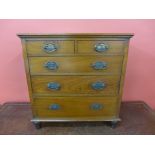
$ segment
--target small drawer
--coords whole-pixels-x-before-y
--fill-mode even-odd
[[[33,76],[31,77],[32,81],[32,85],[33,93],[39,95],[43,95],[41,94],[48,95],[54,95],[59,96],[73,94],[83,94],[106,95],[118,95],[120,76],[76,76],[70,76],[66,75],[68,76]]]
[[[88,41],[89,40],[85,41],[78,41],[78,53],[83,54],[106,54],[104,55],[109,54],[123,54],[124,46],[124,41],[112,41],[96,40],[92,40]]]
[[[73,54],[74,52],[74,41],[62,40],[52,40],[48,41],[27,41],[26,44],[27,52],[29,56],[47,56],[58,55],[69,54]]]
[[[118,108],[117,99],[116,97],[51,97],[46,98],[42,97],[38,97],[40,98],[34,98],[33,108],[35,112],[37,117],[46,118],[50,118],[50,117],[54,118],[69,117],[84,117],[99,116],[110,117],[115,116]]]
[[[84,56],[82,57],[30,57],[29,59],[30,67],[30,71],[31,75],[45,75],[64,74],[108,74],[120,74],[121,72],[121,66],[122,64],[123,56],[99,56],[90,56],[88,57]]]

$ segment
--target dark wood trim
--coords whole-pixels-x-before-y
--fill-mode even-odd
[[[46,118],[48,119],[40,118],[35,118],[31,119],[31,122],[90,122],[97,121],[95,122],[100,121],[121,121],[121,119],[119,118],[108,118],[102,117],[104,118],[100,117],[95,117],[97,118],[91,117],[85,117],[87,118],[80,117],[82,118],[78,117],[73,118],[75,117],[70,118],[72,117],[64,117],[62,118],[52,118],[50,119]]]
[[[67,37],[65,36],[69,37],[67,36],[76,37],[80,37],[84,38],[87,37],[85,38],[90,37],[112,37],[116,36],[115,37],[119,38],[123,37],[124,38],[130,38],[135,35],[132,33],[81,33],[83,34],[79,33],[73,33],[72,35],[72,33],[56,34],[42,34],[26,33],[20,33],[16,35],[21,38],[33,38],[38,37],[36,38],[40,37],[43,38],[48,36],[48,38],[50,37],[54,38],[52,37]]]

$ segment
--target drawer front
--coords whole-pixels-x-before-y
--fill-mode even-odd
[[[118,98],[112,97],[59,97],[45,98],[41,97],[43,98],[34,98],[33,109],[34,109],[37,116],[40,117],[80,117],[99,116],[115,116],[118,108],[117,99]]]
[[[105,55],[112,54],[123,54],[124,44],[124,42],[122,41],[109,41],[99,40],[101,41],[95,40],[97,41],[93,40],[89,40],[91,41],[78,41],[78,53],[83,54],[100,54],[98,55],[105,54]]]
[[[88,56],[84,56],[82,57],[31,57],[29,58],[30,68],[31,75],[37,75],[41,74],[48,75],[64,73],[68,74],[69,73],[76,73],[95,74],[99,73],[100,74],[105,73],[120,74],[121,72],[121,68],[123,57],[121,56],[113,56],[115,57],[109,56],[92,56],[86,57]]]
[[[63,40],[59,41],[52,40],[50,41],[27,41],[26,46],[28,55],[31,56],[50,56],[54,55],[69,54],[73,54],[74,52],[74,41],[66,41],[68,40],[61,41]]]
[[[115,75],[111,76],[33,76],[31,77],[32,83],[32,88],[34,93],[40,95],[44,94],[51,95],[55,95],[59,96],[71,94],[87,94],[106,95],[114,95],[118,94],[119,82],[119,76],[113,76]]]

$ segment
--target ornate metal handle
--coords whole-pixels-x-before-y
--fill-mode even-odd
[[[98,52],[103,52],[107,50],[108,49],[108,45],[107,45],[103,43],[99,43],[95,45],[95,50]]]
[[[92,65],[93,68],[97,70],[105,69],[107,67],[107,63],[98,61],[99,62],[96,62],[93,64]]]
[[[49,107],[50,110],[59,110],[61,108],[59,104],[55,103],[53,105],[52,103]]]
[[[101,110],[103,108],[103,104],[98,103],[95,103],[91,104],[90,108],[93,110]]]
[[[49,69],[51,70],[55,70],[58,69],[58,64],[56,62],[48,61],[47,64],[46,62],[44,66]]]
[[[103,82],[97,81],[99,82],[92,83],[91,87],[95,90],[103,90],[106,86],[107,85]]]
[[[43,50],[48,53],[51,53],[57,50],[57,46],[55,44],[51,43],[48,43],[43,46]]]
[[[47,87],[52,90],[58,90],[62,87],[61,86],[59,83],[53,82],[49,82],[51,83],[48,83]]]

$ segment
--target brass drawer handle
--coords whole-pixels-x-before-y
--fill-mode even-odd
[[[109,49],[107,48],[109,48],[107,44],[103,43],[99,43],[95,45],[95,50],[98,52],[103,52],[107,50]]]
[[[95,90],[103,90],[106,86],[107,85],[103,82],[98,81],[96,82],[91,84],[91,87]]]
[[[52,103],[49,107],[50,110],[59,110],[61,108],[59,104],[55,103],[53,105]]]
[[[92,67],[97,70],[105,69],[107,67],[107,63],[105,62],[98,61],[94,63],[93,62]]]
[[[103,104],[98,103],[94,103],[90,105],[90,108],[93,110],[99,110],[103,109]]]
[[[51,70],[55,70],[58,69],[58,64],[56,62],[48,61],[49,62],[45,63],[44,67],[45,67]]]
[[[59,90],[61,87],[62,86],[58,83],[54,82],[49,82],[47,86],[49,89],[54,90]]]
[[[48,53],[51,53],[57,50],[57,46],[53,43],[48,43],[43,46],[43,50]]]

